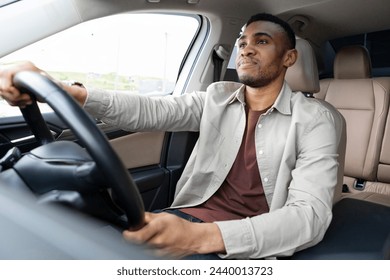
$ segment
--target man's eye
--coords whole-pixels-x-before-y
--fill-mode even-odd
[[[246,45],[246,43],[239,43],[238,46],[240,48],[244,48]]]
[[[267,40],[263,39],[259,40],[258,39],[257,44],[266,44],[269,42]]]

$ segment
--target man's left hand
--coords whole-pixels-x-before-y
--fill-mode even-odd
[[[153,247],[157,256],[169,256],[179,258],[189,255],[195,254],[222,253],[225,251],[224,245],[221,234],[217,225],[213,223],[193,223],[169,213],[160,213],[156,214],[147,212],[145,215],[145,225],[139,231],[133,231],[125,230],[123,233],[124,238],[129,241],[141,244],[145,243]]]

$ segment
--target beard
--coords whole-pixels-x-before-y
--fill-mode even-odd
[[[264,73],[261,74],[257,76],[245,75],[238,75],[239,81],[243,84],[250,87],[254,88],[258,88],[263,87],[268,85],[277,78],[277,75],[268,75]]]
[[[270,84],[277,79],[281,75],[282,71],[280,64],[282,57],[278,56],[275,60],[269,63],[263,64],[260,61],[252,59],[248,59],[237,61],[237,71],[238,77],[240,82],[245,85],[254,88],[259,88],[264,87]],[[248,61],[254,63],[254,69],[240,69],[241,62],[245,62],[243,61]]]

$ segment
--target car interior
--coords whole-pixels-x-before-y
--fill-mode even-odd
[[[144,16],[149,14],[178,15],[195,19],[197,26],[178,64],[172,89],[160,94],[178,95],[205,90],[211,83],[221,81],[239,81],[234,66],[236,40],[247,19],[254,13],[264,12],[273,14],[287,21],[295,31],[297,38],[298,61],[287,71],[286,80],[293,91],[300,91],[308,98],[315,98],[334,106],[345,118],[343,141],[339,148],[339,176],[334,198],[333,219],[324,239],[315,246],[298,252],[284,259],[390,259],[390,18],[388,14],[390,3],[384,0],[292,0],[242,0],[238,1],[208,0],[79,0],[15,1],[9,0],[0,2],[0,36],[2,40],[0,51],[0,64],[8,62],[8,56],[45,38],[97,19],[106,19],[119,14]],[[139,245],[123,243],[118,229],[138,225],[143,212],[168,207],[172,203],[177,183],[199,135],[197,131],[168,132],[152,131],[132,132],[92,119],[47,78],[26,73],[15,78],[18,85],[49,105],[53,111],[41,112],[36,105],[13,116],[0,116],[0,222],[6,230],[0,232],[0,259],[155,259]],[[120,32],[128,36],[132,44],[142,44],[138,38],[131,35],[130,28],[142,32],[143,26],[123,26]],[[69,54],[60,54],[73,64],[83,64],[83,60],[72,60],[72,50],[77,49],[76,38],[69,38]],[[136,56],[152,56],[145,45]],[[128,81],[138,81],[134,74]],[[151,50],[165,49],[160,45]]]

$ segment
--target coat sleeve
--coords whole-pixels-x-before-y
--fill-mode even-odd
[[[114,125],[126,131],[198,131],[202,114],[205,92],[196,92],[179,96],[170,96],[154,97],[92,89],[88,89],[88,94],[87,99],[84,105],[84,109],[94,117],[108,124]]]

